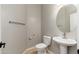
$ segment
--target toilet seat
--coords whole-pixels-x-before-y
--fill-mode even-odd
[[[46,54],[46,51],[47,45],[44,44],[44,43],[40,43],[35,46],[38,52],[36,53],[41,54]]]
[[[43,36],[43,43],[40,43],[35,46],[36,50],[37,48],[37,53],[40,54],[46,54],[46,47],[47,49],[51,42],[51,37],[49,36]]]
[[[40,43],[36,45],[36,48],[43,49],[41,48],[46,48],[47,47],[44,43]]]

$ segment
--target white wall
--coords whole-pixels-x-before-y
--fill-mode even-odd
[[[57,27],[56,23],[57,19],[56,21],[56,15],[58,8],[58,7],[59,6],[55,5],[51,4],[53,5],[43,5],[42,11],[43,9],[42,14],[43,14],[42,19],[43,17],[42,22],[42,34],[45,35],[53,36],[58,34],[62,34],[62,33]],[[59,50],[60,52],[59,45],[57,43],[52,40],[52,44],[50,48],[50,50],[51,50],[55,53],[60,53]],[[69,49],[69,53],[76,53],[77,49],[76,51],[77,48],[76,47],[78,45],[73,46],[75,47],[71,47]],[[72,19],[74,18],[72,17],[71,17]],[[79,16],[78,15],[78,17],[79,17]],[[78,22],[78,21],[77,20],[77,22]],[[72,35],[73,37],[73,34]]]
[[[0,43],[1,41],[1,15],[0,17]],[[0,16],[1,14],[1,4],[0,6]],[[0,48],[0,52],[1,54],[1,50]]]
[[[56,24],[56,16],[57,10],[56,12],[57,8],[57,5],[52,5],[54,4],[50,5],[43,5],[42,8],[43,11],[42,12],[43,16],[42,14],[42,34],[44,35],[48,35],[53,37],[53,36],[58,34],[61,33],[57,27]],[[55,53],[59,53],[59,46],[56,42],[52,41],[52,46],[51,44],[50,50],[51,50]]]
[[[78,47],[74,46],[71,51],[73,50],[77,52],[77,48],[78,50],[79,48],[79,4],[75,4],[75,6],[77,10],[77,12],[71,15],[71,32],[72,30],[75,34],[75,40],[77,40],[77,46]],[[76,49],[74,49],[75,47]]]
[[[3,49],[4,53],[22,53],[24,50],[25,49],[32,46],[36,45],[36,44],[41,42],[41,29],[42,29],[42,33],[43,35],[47,35],[54,36],[52,35],[61,33],[57,27],[56,24],[56,19],[55,21],[54,17],[57,7],[56,5],[43,5],[42,8],[42,14],[41,13],[41,5],[1,5],[2,13],[0,17],[2,17],[1,20],[2,20],[1,22],[2,26],[1,24],[2,28],[1,27],[2,31],[2,35],[1,33],[2,37],[2,40],[6,42],[7,44],[5,49]],[[51,45],[50,50],[54,51],[55,53],[59,53],[59,45],[57,44],[53,41],[52,42],[52,47]],[[27,26],[25,26],[21,25],[23,26],[11,24],[8,23],[9,20],[12,20],[24,22],[26,25]],[[76,17],[77,21],[76,20],[77,24],[78,26],[78,23],[79,19],[78,21],[79,13],[78,11],[77,16],[72,17],[74,20]],[[79,5],[76,5],[76,6],[78,9],[79,11]],[[78,33],[77,39],[79,38],[78,36],[79,36],[78,32],[77,35]],[[76,48],[79,48],[79,44],[78,47]],[[42,18],[41,18],[41,14],[42,16]],[[41,22],[41,19],[43,20]],[[30,38],[31,40],[28,39]],[[42,28],[41,27],[42,25]],[[79,29],[79,26],[78,27]]]
[[[77,8],[77,12],[71,16],[72,22],[72,29],[76,30],[77,36],[77,49],[79,49],[79,4],[75,4],[76,8]]]
[[[34,46],[39,43],[41,42],[41,5],[36,5],[38,4],[34,5],[35,4],[31,5],[27,5],[26,12],[27,10],[26,15],[26,20],[27,18],[26,23],[27,32],[26,30],[27,34],[27,36],[26,34],[27,38],[27,42],[28,42],[27,46],[30,47]],[[29,40],[30,39],[32,40]]]
[[[2,11],[1,16],[1,24],[2,28],[1,26],[2,32],[1,30],[2,40],[4,42],[6,42],[6,46],[3,50],[2,48],[3,51],[1,52],[6,53],[22,53],[25,49],[27,45],[26,38],[26,26],[24,25],[13,24],[9,24],[9,21],[14,21],[21,22],[27,24],[25,23],[26,21],[26,14],[25,16],[26,11],[24,5],[15,5],[17,4],[13,5],[7,5],[9,4],[5,5],[1,5],[1,13]]]
[[[0,42],[1,40],[1,15],[0,17]],[[0,6],[0,16],[1,14],[1,4]]]
[[[15,5],[17,4],[13,5],[7,5],[9,4],[5,5],[1,5],[1,13],[2,11],[1,16],[1,24],[2,28],[1,26],[2,32],[1,31],[2,35],[1,33],[2,37],[2,41],[5,41],[6,42],[6,46],[3,50],[2,48],[3,51],[1,52],[6,53],[22,53],[26,48],[31,47],[35,45],[40,42],[41,42],[41,5]],[[10,21],[15,21],[25,23],[26,25],[11,24],[7,23]],[[31,39],[33,40],[29,40],[29,38]]]
[[[56,12],[57,7],[58,6],[53,4],[51,5],[43,5],[42,10],[43,10],[42,13],[43,14],[42,17],[43,18],[42,23],[42,29],[43,27],[42,31],[43,35],[45,34],[49,35],[52,35],[57,33],[61,33],[57,27],[56,24],[56,18],[55,20],[56,16],[56,14],[57,10]]]
[[[75,21],[77,25],[77,49],[79,49],[79,4],[76,5],[77,9],[77,13],[75,18],[76,20]]]

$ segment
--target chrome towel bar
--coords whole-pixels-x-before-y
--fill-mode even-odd
[[[9,23],[13,24],[24,25],[26,25],[24,23],[13,21],[9,21]]]

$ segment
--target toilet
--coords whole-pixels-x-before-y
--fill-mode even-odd
[[[51,43],[51,37],[49,36],[43,36],[43,43],[40,43],[35,46],[35,47],[37,50],[37,54],[46,54],[46,49]]]

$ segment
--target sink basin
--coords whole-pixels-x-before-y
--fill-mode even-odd
[[[77,44],[76,40],[72,39],[64,39],[60,37],[53,37],[53,40],[59,44],[65,45],[68,46],[72,46],[76,44]]]
[[[76,44],[77,44],[76,40],[72,39],[64,39],[61,37],[53,37],[53,39],[56,43],[60,44],[60,53],[63,54],[67,54],[67,46],[72,46]]]

